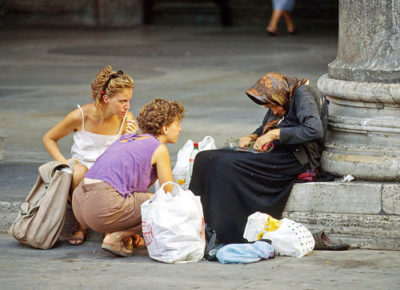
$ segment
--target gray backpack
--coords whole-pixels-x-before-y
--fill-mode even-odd
[[[70,188],[72,176],[72,170],[66,165],[56,161],[52,161],[38,167],[39,175],[35,184],[24,202],[21,203],[19,212],[15,220],[10,227],[9,232],[13,237],[23,244],[36,248],[43,249],[48,249],[52,247],[58,239],[64,226],[66,211],[67,200]]]

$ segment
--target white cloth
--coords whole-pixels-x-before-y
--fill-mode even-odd
[[[114,135],[105,135],[93,133],[85,130],[84,123],[84,114],[82,108],[78,105],[77,105],[82,115],[82,127],[81,131],[77,131],[73,133],[73,137],[74,143],[71,148],[71,154],[72,158],[76,158],[84,165],[89,168],[90,168],[101,154],[115,141],[121,136],[123,126],[126,118],[126,113],[120,127],[118,134]]]

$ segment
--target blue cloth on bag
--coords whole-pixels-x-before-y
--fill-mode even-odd
[[[273,0],[273,9],[285,11],[289,11],[289,12],[293,10],[295,2],[295,0]]]
[[[229,244],[219,249],[216,256],[219,262],[224,264],[231,263],[248,263],[260,261],[262,259],[274,258],[274,249],[272,245],[265,241],[257,241],[253,243]]]

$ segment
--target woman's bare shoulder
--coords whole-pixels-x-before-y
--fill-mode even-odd
[[[66,117],[65,120],[72,125],[77,130],[81,130],[82,118],[82,114],[81,110],[77,107],[69,113]],[[79,107],[82,109],[85,120],[85,122],[88,118],[90,119],[94,117],[96,112],[96,108],[95,108],[94,104],[86,104]]]
[[[164,144],[160,144],[155,150],[152,157],[152,164],[158,163],[158,161],[163,160],[169,160],[169,152],[167,146]]]
[[[85,116],[87,116],[85,115],[92,117],[90,116],[95,116],[97,113],[97,109],[94,103],[87,103],[89,104],[82,105],[81,108],[82,109]]]

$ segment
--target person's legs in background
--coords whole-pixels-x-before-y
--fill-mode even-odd
[[[269,24],[266,29],[269,34],[273,36],[275,36],[279,33],[277,33],[278,27],[278,23],[284,11],[274,9],[271,16]]]
[[[283,15],[286,25],[288,34],[294,34],[296,33],[296,29],[292,19],[291,14],[289,11],[283,11]]]
[[[273,7],[273,11],[268,25],[266,29],[266,30],[270,35],[274,36],[278,35],[278,24],[282,16],[283,16],[286,24],[288,34],[294,34],[296,33],[296,29],[292,19],[291,12],[294,8],[295,0],[274,0],[272,1]]]

